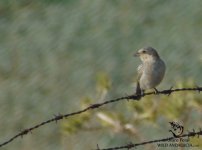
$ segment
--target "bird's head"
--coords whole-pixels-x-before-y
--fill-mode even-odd
[[[154,48],[150,47],[144,47],[146,48],[142,48],[138,50],[139,51],[135,53],[134,56],[136,57],[140,57],[140,58],[143,62],[152,61],[160,58],[159,57],[159,56],[157,52]]]

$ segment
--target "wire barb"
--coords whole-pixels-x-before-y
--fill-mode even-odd
[[[201,89],[197,84],[196,87],[197,88],[199,93],[201,92]]]
[[[58,115],[54,115],[54,119],[57,124],[58,120],[64,119],[63,118],[64,116],[59,113]]]

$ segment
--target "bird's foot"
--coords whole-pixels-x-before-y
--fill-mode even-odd
[[[142,96],[144,96],[145,92],[145,90],[142,90],[141,93]]]
[[[154,88],[156,96],[157,95],[160,93],[156,88]]]

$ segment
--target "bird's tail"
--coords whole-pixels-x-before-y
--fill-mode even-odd
[[[136,93],[135,94],[139,96],[138,100],[139,99],[141,98],[140,94],[141,96],[142,91],[140,87],[139,80],[137,83],[136,89]]]

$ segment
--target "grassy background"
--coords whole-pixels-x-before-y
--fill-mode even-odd
[[[0,141],[4,141],[22,129],[29,127],[50,118],[55,114],[62,113],[66,113],[77,110],[81,107],[81,102],[85,96],[97,97],[96,89],[97,75],[104,73],[109,77],[111,84],[107,98],[117,97],[135,91],[131,85],[135,78],[136,74],[136,68],[141,61],[131,56],[136,50],[147,45],[156,48],[166,63],[167,67],[166,75],[163,82],[159,87],[159,89],[169,88],[171,86],[176,86],[177,83],[192,82],[190,85],[201,85],[202,63],[202,32],[201,28],[202,24],[202,2],[199,0],[190,1],[190,0],[166,1],[158,0],[98,0],[94,1],[88,0],[42,0],[38,1],[26,0],[0,0],[0,7],[0,105]],[[65,136],[61,131],[60,125],[50,124],[37,130],[32,134],[26,136],[22,139],[18,139],[2,149],[41,149],[45,150],[58,149],[85,149],[94,148],[97,143],[101,143],[105,146],[120,145],[124,142],[126,143],[130,140],[135,140],[122,133],[117,134],[100,131],[90,132],[80,135]],[[129,117],[126,107],[115,104],[109,108],[116,108],[122,110]],[[150,140],[153,134],[158,135],[160,131],[156,132],[154,130],[146,137]],[[164,120],[163,121],[165,126],[168,121]],[[147,124],[142,129],[147,130]],[[193,126],[187,125],[188,128]],[[163,134],[165,136],[167,132]]]

